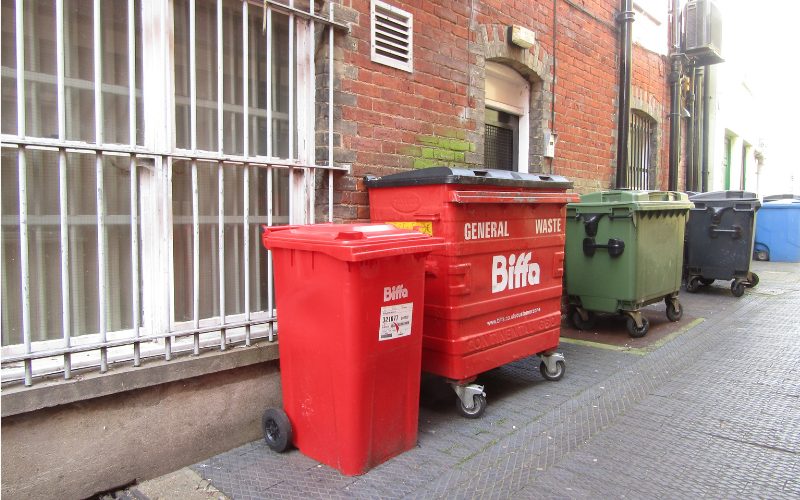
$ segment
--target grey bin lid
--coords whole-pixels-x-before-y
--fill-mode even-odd
[[[704,210],[708,207],[733,207],[737,210],[751,210],[756,211],[761,207],[761,203],[757,194],[752,192],[737,190],[728,190],[724,191],[719,191],[700,193],[690,196],[689,200],[695,204],[695,210]]]
[[[690,196],[690,201],[704,201],[708,202],[715,201],[758,201],[759,199],[757,194],[752,192],[733,190],[728,190],[726,191],[719,191],[699,193]]]
[[[495,169],[473,169],[442,167],[432,167],[412,170],[380,177],[367,176],[364,182],[367,188],[373,188],[449,184],[485,185],[528,188],[550,188],[563,190],[572,188],[574,184],[562,176],[541,174],[515,172]]]

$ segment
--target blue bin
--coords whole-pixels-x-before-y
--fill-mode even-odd
[[[754,253],[757,260],[765,260],[787,262],[800,262],[800,200],[792,199],[783,199],[764,203],[759,211],[756,222]]]

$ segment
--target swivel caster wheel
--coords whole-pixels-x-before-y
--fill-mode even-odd
[[[637,326],[636,322],[633,317],[628,317],[627,320],[626,325],[629,335],[634,338],[640,338],[645,336],[649,330],[649,322],[646,317],[642,316],[641,321],[643,322],[641,327]]]
[[[679,301],[675,300],[673,301],[668,298],[665,299],[666,305],[666,315],[670,322],[677,322],[681,320],[683,313],[682,306]]]
[[[476,394],[473,397],[473,404],[471,408],[467,408],[461,398],[457,398],[456,402],[457,406],[457,409],[462,416],[467,418],[474,419],[480,418],[484,413],[488,404],[484,395]]]
[[[557,368],[553,371],[549,371],[547,366],[544,361],[541,362],[539,367],[541,375],[548,381],[557,381],[564,377],[565,369],[565,362],[562,360],[557,360],[555,364]]]
[[[692,293],[696,293],[701,285],[701,278],[698,276],[692,276],[686,283],[685,288],[687,292]]]

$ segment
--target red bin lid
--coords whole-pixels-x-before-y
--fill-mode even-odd
[[[406,254],[427,253],[436,250],[444,244],[444,240],[411,230],[397,228],[388,224],[364,223],[362,224],[317,224],[311,225],[263,227],[262,240],[264,247],[271,250],[279,248],[320,252],[340,260],[355,262]]]

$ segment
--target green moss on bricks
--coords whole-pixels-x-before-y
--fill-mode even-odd
[[[418,169],[431,167],[436,166],[442,164],[439,161],[431,159],[419,158],[414,158],[414,168]]]
[[[416,137],[419,146],[411,146],[403,149],[401,153],[414,158],[414,168],[424,168],[432,166],[467,166],[466,152],[475,152],[475,144],[464,140],[465,132],[456,129],[442,131],[446,136],[421,135]]]

